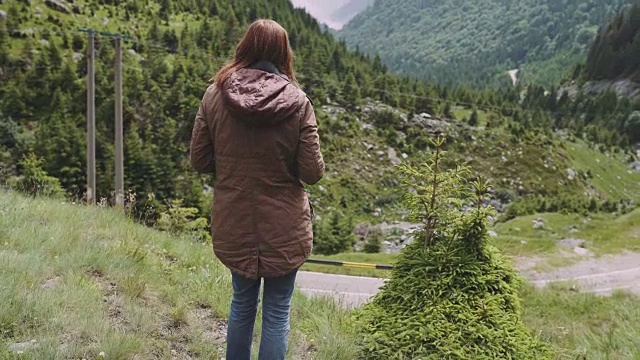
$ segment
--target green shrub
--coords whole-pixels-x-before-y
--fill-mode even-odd
[[[573,195],[561,195],[554,197],[545,197],[541,196],[518,199],[509,205],[504,213],[497,219],[502,222],[510,220],[520,216],[532,215],[538,213],[552,213],[577,214],[585,215],[596,212],[619,213],[627,213],[635,208],[638,205],[629,200],[625,201],[623,200],[619,201],[601,200],[594,197],[579,196]]]
[[[11,184],[13,188],[24,193],[29,194],[34,196],[39,195],[53,197],[59,197],[64,195],[64,192],[58,179],[49,175],[42,167],[44,160],[38,158],[33,154],[27,154],[19,163],[21,175],[14,179]]]
[[[324,219],[316,223],[313,228],[314,236],[313,242],[314,244],[314,253],[318,254],[327,255],[337,254],[343,252],[351,250],[356,241],[354,231],[353,218],[350,216],[345,216],[339,211],[334,211],[329,215],[328,220]]]
[[[182,200],[173,200],[167,211],[161,213],[156,225],[158,229],[169,232],[173,234],[187,234],[192,235],[197,241],[209,241],[211,237],[209,229],[208,220],[202,217],[198,217],[199,211],[197,208],[186,208],[182,206]]]
[[[407,187],[416,190],[407,193],[405,199],[412,220],[421,222],[423,226],[416,236],[416,241],[402,251],[388,280],[373,301],[356,313],[356,318],[363,330],[362,359],[551,359],[550,349],[527,330],[522,320],[518,291],[521,281],[516,270],[506,262],[491,242],[491,238],[488,234],[488,218],[495,210],[481,206],[488,186],[479,180],[473,183],[476,192],[471,191],[467,181],[468,169],[462,166],[440,174],[438,169],[443,141],[438,140],[436,154],[432,162],[419,168],[402,165],[399,174]],[[460,208],[472,199],[476,208],[465,212]]]
[[[363,249],[364,253],[379,253],[381,250],[381,246],[383,235],[380,230],[373,230],[367,235]]]

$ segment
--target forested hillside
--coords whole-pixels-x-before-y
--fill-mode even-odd
[[[600,31],[593,44],[588,55],[588,59],[583,71],[585,80],[614,80],[622,78],[628,78],[640,85],[640,4],[636,4],[629,10],[616,16],[607,26]]]
[[[33,180],[51,176],[74,198],[82,198],[86,184],[86,70],[87,34],[78,29],[91,28],[101,31],[96,40],[97,197],[111,200],[114,187],[114,51],[112,33],[126,34],[124,64],[125,188],[137,197],[137,216],[154,223],[173,199],[182,199],[185,206],[198,208],[201,216],[207,216],[212,195],[203,193],[212,180],[197,176],[187,163],[187,152],[194,116],[209,79],[229,56],[246,23],[264,16],[281,22],[289,31],[296,54],[296,71],[303,88],[314,101],[328,173],[319,185],[308,188],[319,214],[318,239],[345,241],[357,221],[381,222],[401,219],[403,212],[399,205],[401,192],[394,170],[396,163],[420,163],[433,149],[428,140],[444,136],[453,162],[467,162],[480,174],[493,183],[492,202],[504,212],[511,203],[508,216],[543,211],[619,210],[623,201],[640,200],[640,174],[629,170],[628,162],[636,157],[629,152],[629,143],[640,135],[640,129],[629,128],[627,119],[640,109],[640,103],[607,94],[595,97],[558,97],[540,87],[477,91],[464,87],[450,88],[394,75],[378,60],[352,51],[323,31],[314,18],[285,0],[195,0],[165,1],[136,0],[115,7],[111,1],[5,0],[0,8],[0,185],[35,187]],[[607,164],[595,164],[596,154],[606,154]],[[328,246],[330,252],[345,249],[339,248]]]
[[[377,54],[391,69],[410,75],[448,84],[472,84],[477,86],[509,84],[508,70],[519,69],[522,81],[547,85],[557,84],[575,64],[581,62],[597,32],[598,28],[603,25],[624,6],[630,4],[633,0],[512,1],[498,0],[457,1],[453,0],[436,1],[414,0],[377,0],[374,5],[361,13],[343,28],[339,36],[345,39],[349,46],[370,54]]]

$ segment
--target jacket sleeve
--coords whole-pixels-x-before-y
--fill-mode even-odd
[[[198,172],[204,174],[211,174],[215,172],[214,147],[213,141],[206,120],[205,104],[203,100],[196,116],[194,127],[192,132],[192,136],[190,146],[190,161],[193,168]]]
[[[318,182],[324,175],[325,166],[321,152],[317,124],[313,108],[309,100],[302,112],[297,159],[298,175],[299,179],[304,183],[312,185]]]

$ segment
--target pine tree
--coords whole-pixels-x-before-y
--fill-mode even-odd
[[[347,105],[347,106],[352,107],[359,105],[361,101],[361,96],[360,89],[354,77],[353,73],[348,73],[343,87],[342,94],[342,98]]]
[[[1,68],[9,64],[9,40],[8,31],[6,25],[6,21],[0,19],[0,68]]]
[[[474,126],[472,127],[478,126],[479,120],[478,110],[474,109],[471,114],[468,122],[470,126]]]
[[[470,184],[466,181],[470,169],[461,166],[445,171],[441,170],[443,139],[434,143],[436,152],[431,162],[420,167],[401,165],[399,173],[406,187],[416,190],[405,193],[405,201],[411,220],[422,222],[422,228],[416,235],[416,241],[403,250],[389,279],[370,303],[357,313],[358,324],[364,331],[363,348],[367,359],[450,359],[551,359],[552,355],[549,349],[527,330],[522,320],[518,291],[521,281],[516,270],[504,260],[499,252],[491,243],[491,238],[488,234],[488,218],[495,211],[482,206],[488,186],[481,179]],[[475,204],[472,211],[461,210],[470,201]]]

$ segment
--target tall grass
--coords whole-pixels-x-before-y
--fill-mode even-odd
[[[229,272],[215,259],[209,245],[171,236],[136,224],[114,210],[73,206],[58,200],[30,199],[0,190],[0,330],[0,349],[20,343],[35,340],[21,355],[1,349],[0,358],[13,357],[39,359],[96,358],[102,353],[109,359],[197,358],[202,359],[218,359],[223,357],[225,329],[224,319],[228,317],[231,289]],[[354,359],[354,337],[348,329],[346,312],[327,299],[308,299],[297,294],[293,303],[290,359]]]

